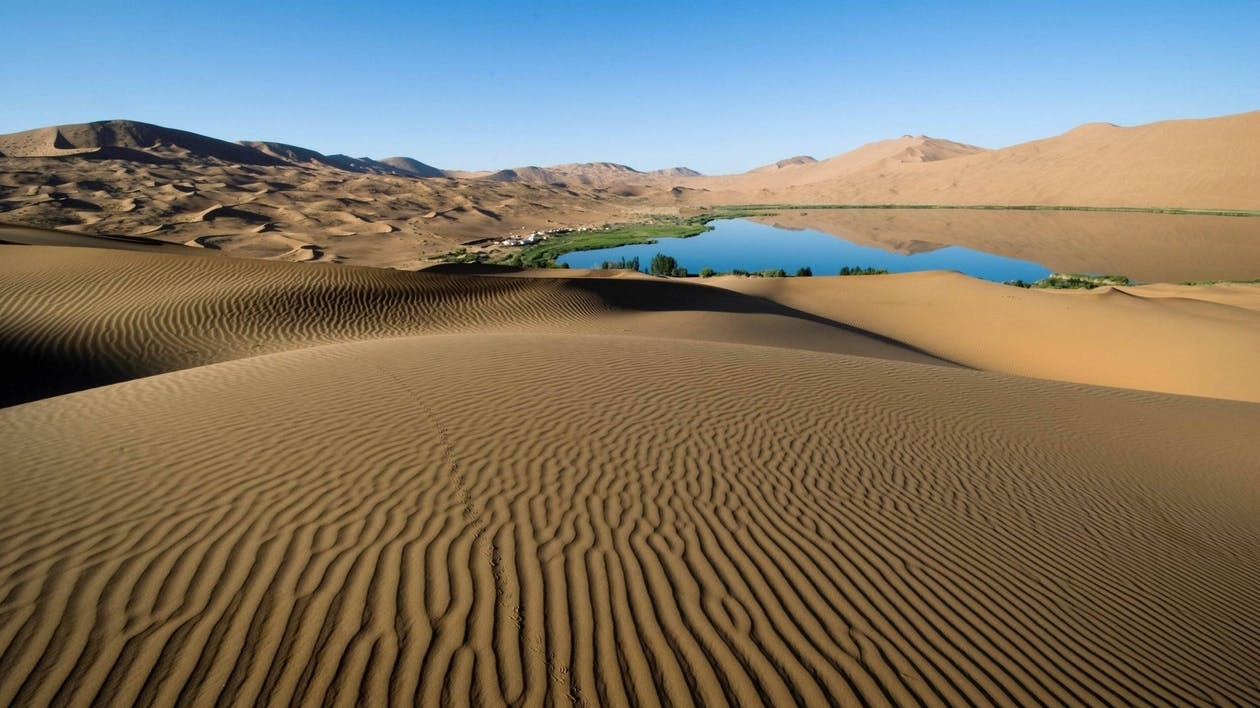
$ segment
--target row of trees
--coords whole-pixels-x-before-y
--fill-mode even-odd
[[[674,257],[658,252],[651,260],[647,272],[653,275],[662,276],[685,277],[689,274],[686,268],[680,266]],[[612,269],[641,270],[639,257],[625,258],[615,261],[603,261],[600,268],[605,270]],[[788,277],[788,272],[781,268],[761,271],[747,271],[735,268],[730,272],[734,275],[764,277]],[[846,266],[841,268],[838,274],[843,276],[852,275],[867,275],[888,273],[885,269],[854,267]],[[795,277],[813,277],[812,269],[807,266],[798,269],[795,273]],[[699,271],[699,277],[710,277],[718,274],[714,269],[707,267]]]

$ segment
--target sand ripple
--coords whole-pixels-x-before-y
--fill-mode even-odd
[[[827,320],[746,295],[670,282],[477,277],[312,264],[305,265],[224,258],[192,249],[183,256],[90,248],[0,245],[0,359],[0,406],[134,378],[243,357],[330,343],[436,333],[501,331],[624,332],[751,342],[770,338],[797,346],[926,362],[941,361]]]
[[[0,703],[482,703],[1139,704],[1260,702],[1260,504],[1253,471],[1260,406],[1109,390],[857,357],[730,344],[559,335],[441,335],[319,347],[197,368],[0,410]]]

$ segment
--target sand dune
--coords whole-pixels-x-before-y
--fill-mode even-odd
[[[326,346],[198,368],[0,410],[0,466],[5,492],[0,520],[0,699],[7,703],[437,703],[441,701],[631,703],[673,701],[810,704],[1253,703],[1260,699],[1254,607],[1260,602],[1254,405],[1117,392],[919,365],[755,346],[607,336],[445,335]]]
[[[670,186],[677,181],[682,181],[701,176],[697,171],[684,167],[669,168],[647,172],[642,172],[626,165],[607,162],[591,163],[568,163],[547,167],[527,166],[501,170],[485,175],[471,175],[488,181],[511,182],[522,182],[543,185],[580,185],[605,189],[629,186]]]
[[[413,175],[420,177],[442,177],[447,176],[443,170],[424,163],[409,157],[388,157],[380,160],[380,162]]]
[[[691,181],[690,186],[699,186],[712,190],[730,190],[755,194],[775,191],[788,187],[796,188],[806,185],[825,183],[856,174],[864,174],[893,166],[921,164],[984,152],[984,148],[921,135],[915,136],[906,135],[899,138],[873,142],[821,161],[808,156],[797,156],[757,168],[745,173]],[[764,203],[765,199],[758,199],[749,197],[750,203]]]
[[[922,159],[912,159],[913,145],[905,158],[897,157],[897,140],[872,143],[825,162],[687,183],[690,187],[706,190],[683,195],[693,203],[767,203],[986,204],[1169,207],[1260,210],[1260,139],[1260,111],[1208,119],[1167,121],[1127,128],[1106,124],[1088,124],[1058,136],[996,150],[967,152],[964,145],[947,151],[942,145],[920,150]],[[931,139],[902,138],[920,142]]]
[[[389,166],[396,174],[356,174],[319,162],[262,167],[184,155],[149,163],[114,159],[102,160],[79,157],[9,157],[0,169],[0,219],[13,224],[80,230],[88,233],[148,237],[176,243],[211,241],[222,251],[247,257],[283,256],[292,249],[259,248],[257,233],[263,232],[326,252],[329,258],[363,265],[415,269],[469,241],[566,226],[598,225],[627,218],[629,206],[608,195],[581,187],[558,189],[531,184],[415,178]]]
[[[189,132],[129,120],[110,120],[57,126],[0,136],[0,150],[12,157],[54,157],[79,154],[87,157],[118,158],[142,158],[146,151],[156,149],[159,161],[162,156],[179,157],[194,156],[247,165],[281,165],[283,161],[249,147]]]
[[[235,143],[136,121],[104,121],[58,126],[0,136],[0,216],[5,222],[36,227],[74,229],[94,234],[146,236],[176,243],[208,243],[228,254],[288,260],[318,251],[323,259],[381,267],[415,269],[468,242],[554,228],[590,226],[626,219],[632,206],[617,194],[578,183],[561,189],[540,184],[442,178],[421,162],[397,157],[394,163],[329,154],[276,142]],[[259,233],[271,233],[270,241],[255,237]]]
[[[1089,291],[1027,290],[970,278],[956,273],[934,272],[873,277],[778,279],[716,278],[713,282],[740,292],[768,297],[788,306],[884,335],[940,357],[980,369],[1042,378],[1209,397],[1260,402],[1260,379],[1253,374],[1256,351],[1260,351],[1260,285],[1173,286],[1169,285],[1105,288]]]
[[[245,356],[328,343],[439,332],[556,330],[566,332],[642,334],[671,331],[712,340],[755,343],[769,336],[806,348],[924,362],[939,361],[892,342],[760,299],[691,284],[662,281],[630,282],[615,279],[481,278],[360,268],[187,257],[153,246],[155,253],[32,246],[0,246],[0,352],[4,357],[0,405]]]

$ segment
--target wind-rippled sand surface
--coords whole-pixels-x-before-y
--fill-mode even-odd
[[[5,246],[3,331],[6,356],[34,360],[59,348],[95,384],[88,354],[136,366],[113,373],[117,384],[0,408],[0,704],[484,703],[1125,704],[1260,703],[1260,485],[1256,480],[1260,405],[1022,378],[939,365],[915,351],[749,296],[672,283],[410,274],[75,249],[42,249],[43,276],[28,260],[40,248]],[[181,329],[203,359],[164,359],[163,338]],[[61,275],[132,271],[132,278],[54,288]],[[363,279],[358,287],[331,288],[329,278]],[[94,294],[74,315],[73,292]]]

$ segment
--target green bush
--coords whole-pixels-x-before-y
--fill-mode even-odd
[[[1131,281],[1126,276],[1112,275],[1068,274],[1055,273],[1034,283],[1030,287],[1056,289],[1093,289],[1100,286],[1117,285],[1130,285]]]
[[[617,261],[603,261],[600,266],[600,269],[605,270],[617,269],[626,270],[633,270],[638,271],[640,268],[640,262],[638,256],[629,259],[623,258]]]
[[[674,275],[679,269],[678,262],[672,257],[658,252],[653,258],[648,271],[653,275],[664,276]]]

